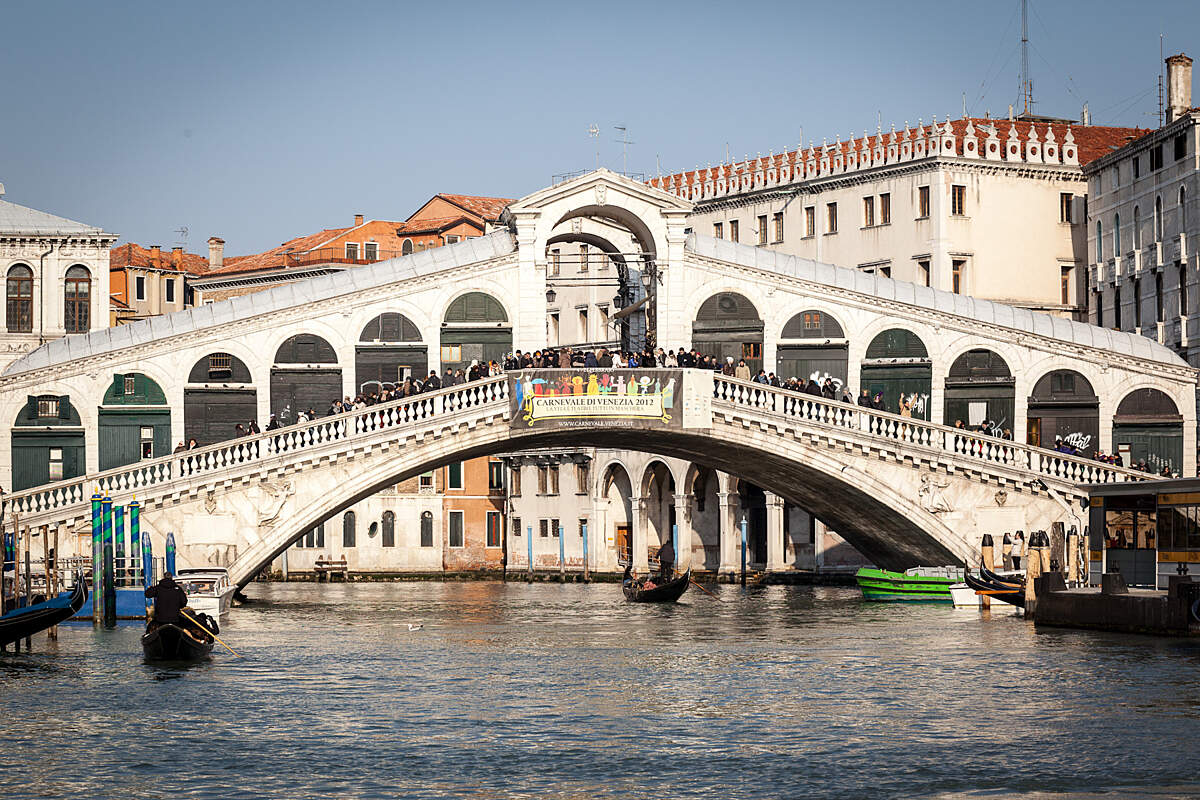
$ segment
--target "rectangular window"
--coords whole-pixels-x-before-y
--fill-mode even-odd
[[[464,512],[460,510],[451,510],[448,515],[448,543],[450,548],[460,548],[464,546]]]
[[[515,496],[520,496],[521,492],[521,478],[522,472],[521,468],[518,466],[511,469],[510,482],[510,495]]]
[[[551,251],[550,274],[552,276],[557,276],[560,274],[561,264],[561,256],[559,250],[556,249]]]
[[[719,222],[713,223],[713,234],[714,238],[719,239],[723,239],[723,223]]]
[[[873,196],[863,197],[863,227],[875,227],[875,199]]]
[[[561,340],[560,335],[561,326],[559,313],[556,312],[549,315],[548,326],[548,335],[552,344],[559,344]]]
[[[539,519],[539,538],[548,538],[549,534],[549,519]]]
[[[445,244],[454,244],[459,242],[461,237],[455,234],[449,234],[445,236]]]
[[[739,240],[739,221],[735,220],[731,220],[729,223],[729,227],[730,241],[737,243]]]
[[[1072,217],[1073,193],[1060,193],[1060,223],[1072,223]]]
[[[1163,165],[1163,154],[1162,145],[1160,144],[1150,148],[1150,169],[1152,172],[1161,169]]]
[[[146,301],[146,280],[144,276],[137,276],[135,279],[135,300],[140,301]]]
[[[590,335],[588,314],[588,310],[586,308],[578,310],[579,337],[579,341],[584,342],[590,341]]]
[[[580,265],[579,272],[588,272],[590,268],[589,257],[589,249],[586,244],[580,246]]]
[[[559,519],[555,518],[551,518],[549,522],[550,522],[550,529],[552,537],[559,537],[561,532],[560,528]]]
[[[1131,159],[1132,171],[1133,180],[1140,178],[1140,155],[1136,155]]]
[[[1162,273],[1160,272],[1155,274],[1156,306],[1156,321],[1160,323],[1164,321],[1163,286]]]
[[[757,218],[757,242],[759,246],[766,245],[768,240],[767,221],[767,215],[759,215]]]
[[[741,358],[746,359],[762,359],[762,343],[743,343],[741,347]]]
[[[429,510],[422,512],[420,519],[420,546],[424,548],[431,548],[434,546],[433,537],[433,514]]]
[[[891,225],[891,212],[890,193],[884,193],[879,196],[880,206],[880,225]]]
[[[1118,330],[1122,330],[1121,297],[1121,288],[1119,284],[1114,288],[1114,329]]]
[[[578,521],[578,529],[580,538],[582,539],[586,533],[588,521],[586,518],[580,518]]]
[[[955,216],[961,216],[965,215],[966,188],[965,185],[952,185],[951,210],[951,214]]]
[[[1071,295],[1071,280],[1073,268],[1068,266],[1063,266],[1061,269],[1061,276],[1060,281],[1061,287],[1061,304],[1065,306],[1072,304]]]
[[[210,378],[227,378],[232,376],[232,358],[229,354],[221,353],[209,355],[209,362],[208,373]]]
[[[364,260],[371,261],[378,261],[378,243],[372,242],[364,243]]]
[[[498,491],[503,489],[503,482],[504,466],[503,462],[493,461],[488,463],[488,472],[489,478],[488,485],[490,491]]]
[[[165,302],[170,303],[175,302],[175,278],[167,278],[165,281]]]
[[[454,462],[447,466],[447,489],[463,489],[463,462]]]
[[[957,294],[963,294],[965,287],[965,260],[956,259],[952,261],[952,291]]]
[[[1187,290],[1186,281],[1187,275],[1186,264],[1180,264],[1178,271],[1179,301],[1180,315],[1185,316],[1188,314]]]
[[[63,479],[64,475],[63,448],[49,448],[49,481],[59,481]]]
[[[1135,328],[1141,328],[1141,297],[1140,286],[1141,280],[1138,278],[1133,281],[1134,297],[1134,316]]]
[[[419,481],[418,486],[420,490],[430,490],[434,489],[435,482],[434,473],[431,471],[421,474],[419,477]]]
[[[1186,134],[1179,134],[1174,139],[1174,159],[1179,160],[1185,157],[1186,153]]]
[[[132,376],[125,376],[123,379],[123,394],[128,396],[136,394],[136,379]]]
[[[440,349],[440,359],[444,364],[449,363],[462,361],[462,355],[461,346],[456,345],[450,346],[442,346]]]
[[[918,274],[917,278],[918,282],[927,287],[931,287],[931,278],[930,261],[926,260],[922,260],[917,262],[918,270]]]
[[[776,243],[782,243],[784,240],[784,216],[782,212],[778,212],[773,215],[773,241]]]
[[[139,431],[140,455],[141,459],[149,459],[154,457],[153,447],[154,429],[152,426],[140,426]]]
[[[823,321],[821,312],[816,311],[805,312],[803,316],[803,329],[806,330],[820,331],[822,329]]]
[[[559,478],[560,476],[558,464],[556,464],[549,467],[549,494],[554,495],[559,494]]]
[[[930,186],[922,186],[918,188],[918,218],[928,218],[930,215]]]
[[[486,539],[485,546],[491,548],[500,547],[501,541],[501,536],[500,513],[497,511],[488,511],[486,514]]]
[[[359,251],[357,243],[345,243],[345,258],[348,260],[357,260]]]
[[[815,234],[815,206],[809,206],[804,208],[805,230],[805,237],[813,237]]]
[[[511,517],[511,529],[513,537],[521,537],[523,530],[521,524],[521,519],[518,517]]]
[[[836,234],[838,230],[837,207],[837,202],[826,204],[827,214],[826,234]]]
[[[547,493],[548,485],[548,467],[543,465],[538,467],[538,493],[543,495]]]
[[[575,466],[576,494],[587,494],[589,485],[589,465],[585,463],[577,463]]]

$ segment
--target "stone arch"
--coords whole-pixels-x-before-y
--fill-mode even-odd
[[[735,363],[744,358],[752,376],[763,366],[763,350],[765,325],[756,304],[742,292],[730,290],[715,292],[700,304],[690,322],[692,347],[704,354],[714,355],[723,362],[727,358],[732,358]]]
[[[619,563],[627,563],[631,557],[633,512],[632,503],[634,492],[632,480],[627,466],[618,458],[614,457],[607,462],[599,475],[599,484],[600,494],[606,501],[605,531],[599,531],[600,537],[598,541],[603,541],[610,533]]]
[[[815,308],[806,308],[791,315],[781,329],[776,351],[776,361],[775,372],[780,379],[786,380],[794,377],[802,381],[813,379],[820,385],[829,377],[839,389],[846,385],[848,378],[848,352],[849,346],[845,330],[836,316],[827,310]]]
[[[1150,386],[1142,386],[1128,390],[1118,404],[1113,420],[1113,448],[1127,466],[1139,468],[1164,477],[1179,476],[1183,468],[1184,419],[1176,403],[1169,395],[1158,388]]]
[[[692,536],[692,551],[690,559],[684,560],[681,554],[677,553],[680,565],[689,564],[694,568],[717,572],[720,565],[720,519],[721,509],[719,495],[722,490],[719,471],[692,461],[686,471],[683,488],[688,497],[689,525]]]
[[[195,439],[200,446],[227,440],[238,436],[238,426],[245,430],[258,418],[257,391],[249,368],[244,360],[225,349],[215,349],[196,361],[188,374],[188,385],[184,390],[184,435],[187,440]]]
[[[97,456],[99,469],[102,471],[165,455],[171,452],[171,412],[166,393],[156,380],[141,372],[113,374],[111,382],[101,398],[97,414]]]
[[[998,427],[1001,432],[1013,429],[1016,408],[1015,379],[1012,371],[1005,359],[993,349],[977,347],[962,352],[950,364],[945,379],[944,412],[944,424],[955,425],[960,421],[968,428],[978,428],[987,424],[989,432]]]
[[[86,472],[86,445],[84,409],[74,398],[67,387],[52,384],[26,396],[25,402],[19,406],[11,424],[11,480],[13,491],[17,491],[80,476]]]
[[[425,378],[429,371],[428,345],[424,342],[420,328],[407,314],[397,311],[385,311],[374,316],[363,325],[355,344],[355,390],[360,393],[390,389],[402,383],[405,377]]]
[[[334,401],[342,397],[343,381],[336,350],[325,338],[314,333],[294,333],[282,342],[275,352],[270,373],[270,413],[283,424],[295,422],[301,412],[315,411],[318,416],[327,413]]]
[[[578,218],[594,218],[607,220],[627,229],[633,234],[646,258],[653,260],[657,257],[657,247],[655,238],[646,223],[630,209],[617,205],[607,204],[603,205],[588,205],[569,211],[563,215],[551,226],[551,230],[568,221]]]
[[[903,326],[891,326],[874,335],[867,345],[860,370],[860,385],[872,397],[881,396],[884,410],[894,413],[902,413],[902,400],[913,417],[927,420],[931,418],[932,380],[932,363],[927,346],[919,333]]]
[[[1086,457],[1092,457],[1099,448],[1101,435],[1099,414],[1100,400],[1090,379],[1079,370],[1060,367],[1040,373],[1033,383],[1027,401],[1027,443],[1053,449],[1059,439]]]
[[[502,362],[505,354],[512,350],[512,328],[509,315],[502,302],[490,293],[476,289],[459,293],[447,303],[441,317],[441,334],[440,339],[443,372],[468,368],[473,360],[485,365],[490,359]]]
[[[674,527],[677,523],[674,496],[680,486],[670,465],[665,459],[653,458],[648,462],[643,470],[640,482],[640,493],[643,503],[642,523],[645,527],[645,541],[650,549],[655,551],[671,538]]]

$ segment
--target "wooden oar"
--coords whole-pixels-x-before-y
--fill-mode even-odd
[[[193,617],[181,609],[180,614],[197,625],[200,629],[205,631],[230,652],[240,658],[241,656],[215,634]]]
[[[700,589],[707,594],[720,602],[723,602],[720,597],[716,595],[709,590],[704,587],[689,576],[689,583],[690,583]]]

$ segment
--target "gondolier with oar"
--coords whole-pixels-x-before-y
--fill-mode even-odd
[[[175,582],[171,574],[167,573],[158,583],[147,588],[144,593],[146,597],[154,599],[153,622],[163,624],[179,624],[181,620],[180,610],[187,606],[187,596],[183,589]]]
[[[669,538],[663,543],[658,552],[659,566],[659,580],[660,584],[671,580],[674,573],[675,554],[671,540]]]

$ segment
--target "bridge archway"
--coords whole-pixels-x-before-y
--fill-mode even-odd
[[[429,374],[428,347],[423,341],[419,327],[405,314],[397,312],[385,312],[368,321],[360,333],[355,349],[355,390],[360,393],[376,392],[399,385],[407,375],[421,379]]]
[[[717,356],[723,364],[727,358],[732,358],[735,365],[742,359],[746,361],[752,376],[762,369],[763,361],[764,324],[757,308],[751,300],[741,293],[727,291],[713,294],[701,304],[692,323],[692,347],[703,353]]]
[[[642,523],[645,529],[645,540],[648,548],[656,552],[658,548],[671,539],[672,527],[676,522],[674,495],[676,488],[676,481],[670,468],[663,460],[655,459],[646,464],[641,481],[640,492],[644,505]]]
[[[842,325],[833,315],[821,310],[809,309],[792,316],[783,327],[777,349],[777,365],[775,370],[778,377],[784,380],[794,377],[804,382],[811,378],[822,384],[827,377],[832,378],[839,389],[846,384],[848,377],[848,344]]]
[[[1028,400],[1027,442],[1031,445],[1052,448],[1059,437],[1077,449],[1086,457],[1093,457],[1100,444],[1099,401],[1089,380],[1077,371],[1066,369],[1057,369],[1043,375],[1038,379]]]
[[[69,394],[45,392],[37,395],[29,395],[14,420],[12,431],[12,485],[14,491],[38,486],[55,481],[83,475],[85,470],[85,433],[79,410],[74,407]]]
[[[485,366],[489,360],[503,361],[504,355],[512,350],[512,330],[508,315],[500,301],[488,293],[472,290],[458,296],[448,305],[442,321],[441,338],[441,362],[443,374],[459,369],[466,371],[474,360]]]
[[[713,469],[694,463],[689,464],[684,484],[688,498],[689,518],[686,522],[692,532],[692,552],[690,562],[693,568],[714,571],[720,568],[720,515],[721,511],[720,494],[721,489],[718,475]]]
[[[99,469],[103,471],[171,453],[171,412],[165,393],[158,383],[141,372],[113,375],[112,383],[106,391],[98,409],[97,445]]]
[[[246,363],[241,358],[228,352],[217,351],[204,356],[193,365],[188,375],[188,384],[184,390],[184,431],[186,440],[195,439],[201,446],[228,440],[237,436],[237,425],[247,428],[250,422],[258,420],[257,391]]]
[[[614,459],[605,466],[600,478],[601,495],[606,501],[606,530],[597,532],[601,535],[599,541],[604,542],[610,535],[619,561],[627,562],[631,555],[633,510],[632,506],[633,490],[632,483],[628,470],[621,461]]]
[[[1181,473],[1183,450],[1183,418],[1172,399],[1161,390],[1145,387],[1132,390],[1119,403],[1113,422],[1113,449],[1123,457],[1125,465],[1141,467],[1143,463],[1150,472],[1159,475],[1177,475]]]
[[[868,345],[861,368],[860,384],[873,397],[877,394],[882,394],[885,411],[899,413],[901,395],[911,404],[911,415],[915,418],[929,420],[931,411],[930,402],[932,394],[932,363],[926,345],[916,333],[903,328],[891,328],[876,335]]]
[[[284,424],[294,421],[301,411],[314,410],[318,416],[326,414],[332,402],[342,396],[342,374],[334,347],[325,339],[315,334],[301,333],[290,336],[277,348],[270,374],[270,411]]]
[[[1015,379],[1006,361],[997,353],[988,349],[976,348],[959,355],[952,363],[945,380],[944,425],[956,425],[960,420],[965,427],[975,428],[986,422],[1011,431],[1015,413]]]

